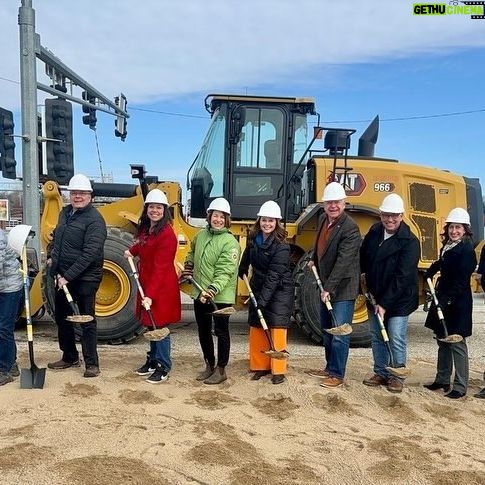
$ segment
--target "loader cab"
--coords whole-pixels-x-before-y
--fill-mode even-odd
[[[295,221],[301,211],[301,178],[305,165],[304,161],[300,164],[307,151],[307,114],[314,114],[314,100],[306,98],[285,98],[245,96],[209,95],[205,101],[206,108],[211,115],[211,123],[200,152],[189,170],[190,218],[204,218],[210,202],[217,197],[225,197],[231,205],[231,216],[233,220],[253,219],[262,203],[269,200],[277,201],[283,210],[285,221]]]

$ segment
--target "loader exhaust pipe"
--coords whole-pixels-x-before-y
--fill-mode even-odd
[[[374,151],[376,143],[378,138],[379,126],[379,116],[377,115],[369,125],[359,139],[358,156],[371,158],[374,157]]]

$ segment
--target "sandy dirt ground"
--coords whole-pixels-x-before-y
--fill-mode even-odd
[[[173,332],[173,369],[168,382],[152,386],[132,371],[143,362],[147,343],[142,338],[132,345],[100,347],[102,374],[96,379],[83,379],[81,367],[60,371],[47,370],[45,388],[36,390],[20,389],[19,380],[0,389],[0,484],[101,484],[252,484],[267,485],[304,484],[485,484],[485,401],[471,397],[482,386],[483,358],[471,358],[471,379],[469,393],[465,398],[455,401],[444,398],[442,392],[431,392],[421,386],[434,376],[435,343],[410,358],[411,375],[402,394],[391,394],[384,388],[368,388],[361,382],[371,368],[370,349],[352,349],[344,388],[329,390],[319,387],[319,379],[308,376],[304,371],[322,366],[321,349],[308,343],[309,352],[290,349],[289,372],[285,383],[273,386],[269,378],[251,382],[245,352],[246,339],[244,325],[234,332],[234,351],[228,371],[229,380],[218,386],[208,386],[193,379],[202,366],[194,327],[190,326]],[[41,330],[35,344],[35,359],[39,368],[58,358],[57,344],[49,333]],[[22,367],[30,368],[25,342],[19,341],[19,360]]]

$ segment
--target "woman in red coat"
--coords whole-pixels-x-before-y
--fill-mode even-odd
[[[139,257],[139,279],[145,295],[143,305],[139,294],[136,303],[136,313],[143,325],[153,327],[145,306],[151,309],[157,327],[164,327],[181,319],[181,303],[179,285],[174,263],[177,247],[177,239],[171,225],[171,217],[166,196],[160,189],[153,189],[147,195],[143,212],[140,219],[136,241],[130,249],[125,251],[125,257]],[[146,363],[136,370],[136,374],[144,376],[151,374],[146,381],[150,383],[159,383],[167,380],[172,365],[170,354],[171,341],[169,336],[159,341],[151,341]]]

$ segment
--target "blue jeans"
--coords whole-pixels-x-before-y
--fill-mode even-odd
[[[406,365],[406,347],[408,316],[396,316],[385,319],[385,326],[388,334],[390,346],[394,362],[394,366],[401,367]],[[388,348],[384,341],[381,333],[377,317],[373,312],[369,314],[370,320],[370,327],[373,357],[374,361],[374,373],[388,380],[392,376],[386,368],[391,364]]]
[[[170,354],[171,352],[171,336],[169,335],[162,340],[158,341],[150,341],[150,359],[157,362],[161,364],[166,372],[169,373],[172,367],[172,363]]]
[[[349,353],[350,339],[350,335],[340,336],[329,334],[324,330],[332,327],[332,322],[330,314],[323,302],[320,302],[320,318],[323,337],[323,343],[325,351],[326,366],[325,370],[333,377],[343,379],[345,375],[347,361]],[[346,300],[342,301],[332,302],[333,311],[336,321],[340,324],[352,322],[355,300]]]
[[[4,292],[0,293],[0,373],[9,373],[16,357],[16,349],[14,337],[15,322],[17,317],[18,311],[23,289],[12,292]]]

